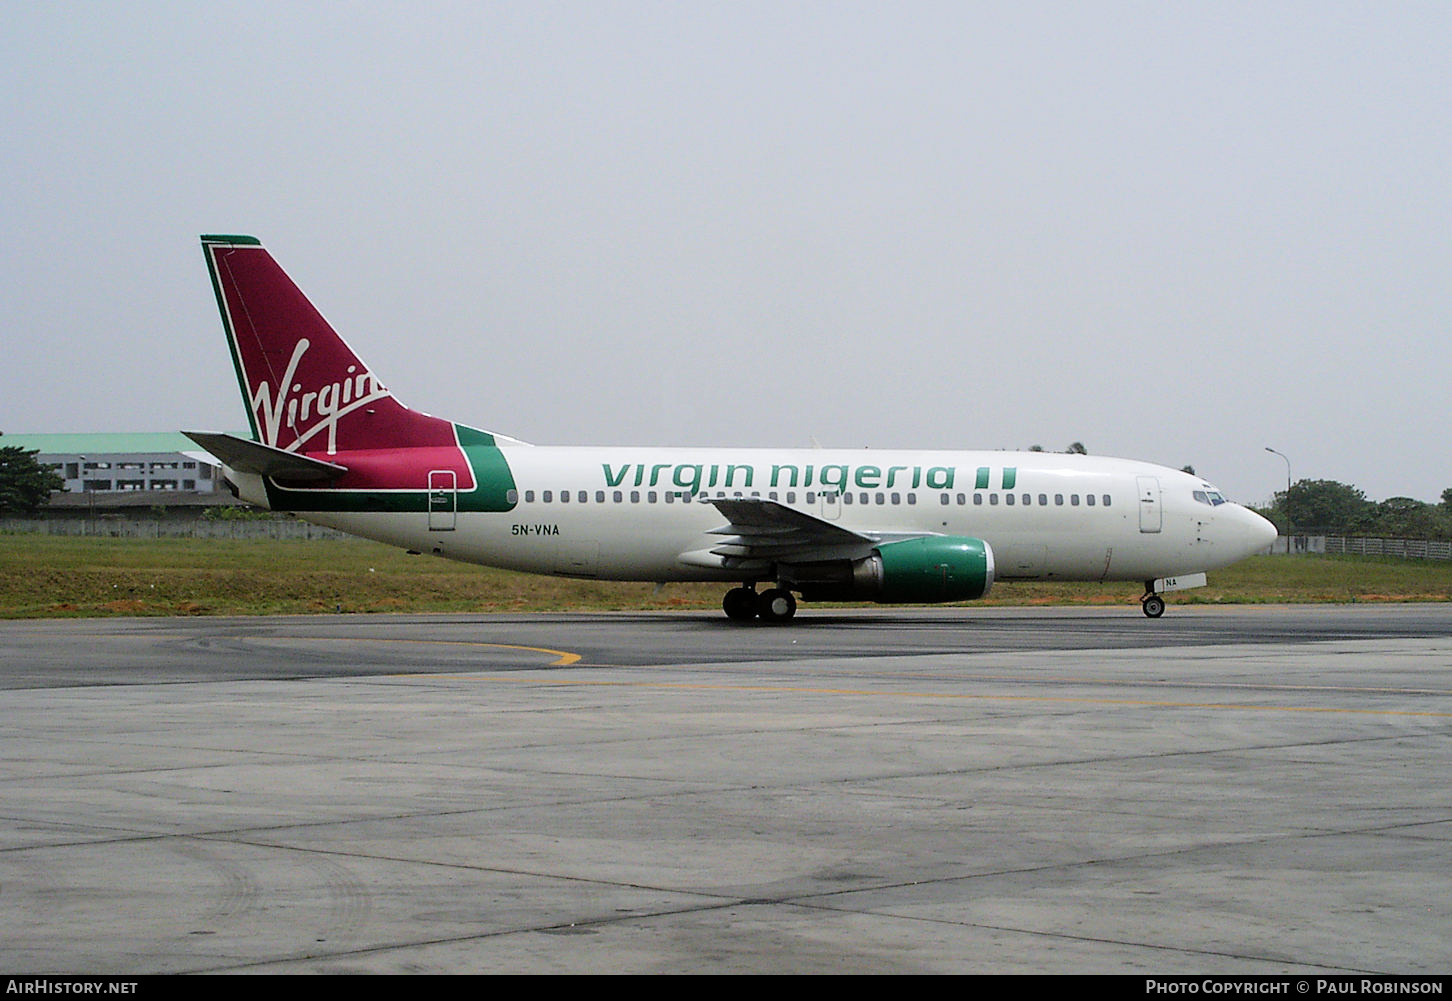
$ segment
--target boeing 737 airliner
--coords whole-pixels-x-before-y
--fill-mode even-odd
[[[234,494],[249,502],[413,551],[535,573],[616,580],[730,582],[723,608],[732,620],[786,621],[795,614],[797,600],[923,603],[971,600],[987,594],[995,580],[1144,581],[1143,611],[1153,618],[1164,612],[1163,592],[1205,584],[1205,573],[1266,549],[1275,538],[1275,527],[1194,475],[1141,461],[1036,452],[858,451],[536,446],[405,408],[363,363],[252,236],[201,237],[233,362],[251,421],[252,440],[221,433],[187,433],[221,461]]]

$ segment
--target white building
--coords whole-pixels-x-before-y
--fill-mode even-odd
[[[65,489],[71,493],[156,492],[184,492],[211,493],[219,488],[220,475],[217,461],[180,433],[21,434],[0,435],[0,446],[38,451],[37,461],[55,470],[65,480]]]

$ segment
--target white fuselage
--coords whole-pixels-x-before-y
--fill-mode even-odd
[[[1217,569],[1267,548],[1275,537],[1270,523],[1240,505],[1219,501],[1213,487],[1191,474],[1139,461],[1057,453],[572,447],[540,447],[500,442],[518,493],[512,511],[472,512],[444,490],[433,493],[428,512],[378,513],[298,512],[303,518],[384,542],[449,558],[536,573],[618,580],[664,581],[761,579],[762,574],[702,564],[727,520],[707,499],[724,496],[760,497],[875,539],[919,535],[968,536],[990,543],[999,580],[1145,580]],[[261,501],[260,479],[242,473],[234,476],[249,501]]]

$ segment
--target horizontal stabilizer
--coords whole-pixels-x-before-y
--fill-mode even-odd
[[[278,478],[290,481],[315,483],[328,482],[339,478],[347,472],[347,467],[302,455],[225,433],[182,432],[188,437],[232,469],[265,477]]]

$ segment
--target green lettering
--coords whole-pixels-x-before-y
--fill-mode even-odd
[[[618,474],[612,474],[610,464],[604,463],[603,468],[607,485],[612,487],[619,486],[622,482],[630,467],[629,463],[622,465]]]
[[[775,487],[782,485],[779,481],[783,470],[789,474],[790,479],[786,486],[796,487],[798,483],[799,470],[794,465],[773,465],[772,470],[770,486]]]
[[[695,494],[699,490],[703,469],[702,465],[677,465],[674,470],[673,479],[674,485],[688,489],[690,493]],[[686,474],[694,474],[687,478]]]
[[[879,467],[868,465],[858,467],[855,472],[854,479],[856,486],[866,489],[873,489],[880,486],[881,471]]]
[[[745,482],[743,486],[749,487],[752,485],[753,473],[753,467],[745,465],[738,465],[732,464],[727,466],[725,486],[729,487],[733,485],[733,476],[737,470],[744,471],[745,477]]]

